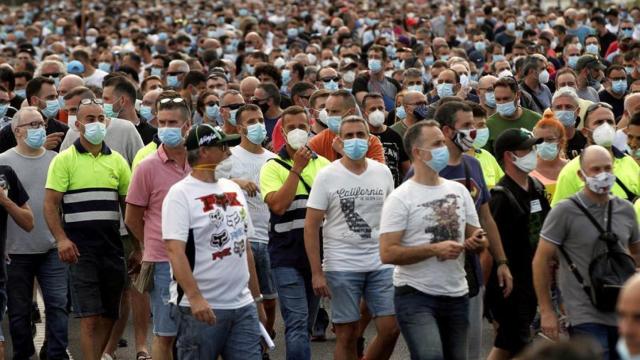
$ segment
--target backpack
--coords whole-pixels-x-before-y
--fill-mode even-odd
[[[589,281],[590,285],[585,284],[584,279],[562,245],[559,247],[568,264],[570,269],[596,309],[603,312],[613,312],[616,306],[618,295],[625,281],[635,273],[636,264],[633,258],[625,252],[619,242],[617,235],[611,231],[612,200],[608,204],[608,218],[605,231],[601,226],[583,205],[574,198],[569,199],[576,205],[599,231],[598,241],[594,247],[592,258],[588,270]]]

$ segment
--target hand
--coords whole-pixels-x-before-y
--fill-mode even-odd
[[[328,286],[326,282],[326,279],[323,273],[319,273],[321,274],[316,274],[312,275],[312,284],[314,292],[317,296],[331,298],[331,295]]]
[[[267,318],[265,310],[262,302],[260,302],[256,304],[258,313],[259,321],[266,327]]]
[[[203,322],[209,325],[213,325],[216,323],[216,319],[215,315],[208,302],[200,295],[199,295],[193,299],[189,299],[191,307],[191,312],[194,317],[199,321]]]
[[[4,189],[0,187],[0,206],[5,207],[11,202],[11,199],[8,198],[7,190]]]
[[[462,86],[456,95],[458,97],[463,98],[461,99],[466,99],[471,89],[471,87],[467,86]]]
[[[544,334],[553,340],[558,340],[559,330],[559,324],[558,319],[556,315],[553,311],[548,311],[542,312],[541,310],[541,329]]]
[[[129,275],[136,274],[140,272],[143,253],[141,249],[135,249],[137,250],[133,250],[129,257],[127,261],[127,266]]]
[[[446,240],[432,245],[435,249],[436,255],[439,261],[443,261],[456,259],[461,253],[464,249],[464,246],[455,241],[451,240]]]
[[[234,179],[234,183],[235,181],[241,188],[241,189],[245,191],[249,197],[254,197],[259,191],[259,189],[257,185],[253,182],[249,180],[241,179]]]
[[[503,289],[503,295],[506,299],[509,296],[513,289],[513,278],[509,268],[506,264],[502,264],[497,267],[497,277],[499,282],[499,286]]]
[[[62,239],[64,240],[59,241],[57,245],[59,257],[61,261],[69,264],[78,262],[78,258],[80,254],[75,244],[71,240],[67,239]]]
[[[337,153],[343,156],[344,156],[344,144],[342,140],[342,139],[337,136],[333,139],[332,145],[332,149]]]
[[[62,142],[65,135],[65,133],[61,132],[55,132],[57,133],[52,133],[48,135],[47,136],[45,142],[43,146],[48,150],[52,150],[56,148]]]
[[[299,149],[295,153],[293,158],[294,162],[292,169],[300,174],[308,164],[311,158],[312,153],[310,149],[304,146]]]
[[[488,241],[486,237],[486,234],[483,229],[477,229],[470,238],[466,239],[464,243],[464,246],[466,250],[474,252],[479,252],[484,249],[488,245]]]

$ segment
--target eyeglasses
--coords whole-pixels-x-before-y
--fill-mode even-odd
[[[180,97],[174,97],[170,98],[165,98],[158,100],[159,104],[178,103],[184,103],[184,99]]]
[[[251,99],[252,103],[257,104],[255,103],[260,103],[264,101],[266,101],[271,97],[267,97],[262,99],[256,97],[252,97]]]
[[[210,107],[219,105],[219,102],[208,102],[210,103],[206,103],[205,106],[210,106]]]
[[[51,73],[49,74],[40,74],[44,77],[51,78],[56,78],[60,77],[61,73]]]
[[[220,107],[222,108],[227,108],[231,110],[236,110],[245,105],[246,104],[230,104],[226,105]]]
[[[31,129],[37,129],[41,128],[41,127],[46,129],[47,128],[47,124],[45,122],[39,121],[34,121],[24,124],[23,124],[16,126],[18,128],[23,127],[27,127]]]

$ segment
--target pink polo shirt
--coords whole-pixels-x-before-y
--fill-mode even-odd
[[[140,163],[134,171],[126,200],[128,204],[146,208],[144,215],[144,246],[143,261],[154,262],[164,262],[169,260],[162,236],[162,203],[171,186],[186,177],[191,170],[185,159],[185,165],[182,169],[174,160],[169,160],[162,144],[158,150]]]

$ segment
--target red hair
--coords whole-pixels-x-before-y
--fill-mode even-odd
[[[563,153],[565,152],[567,144],[566,134],[564,125],[558,120],[552,110],[548,109],[544,112],[542,119],[537,122],[533,130],[540,128],[551,128],[555,131],[559,138],[559,150]]]

